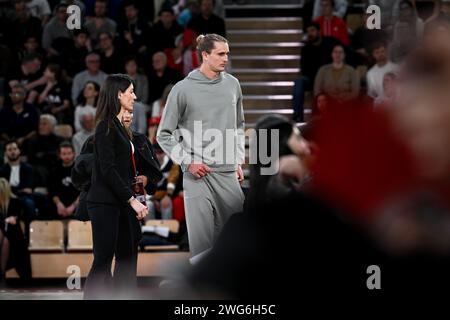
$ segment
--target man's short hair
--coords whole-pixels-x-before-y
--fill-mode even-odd
[[[12,139],[10,140],[9,140],[5,143],[3,147],[3,151],[6,152],[7,147],[10,145],[15,143],[18,147],[20,149],[19,145],[16,139]]]
[[[58,153],[60,153],[62,148],[68,148],[72,149],[73,152],[75,152],[74,146],[69,142],[68,141],[64,141],[61,143],[60,144],[58,148]]]
[[[40,120],[47,120],[53,128],[56,126],[57,122],[56,118],[53,115],[49,114],[43,114],[40,116]]]

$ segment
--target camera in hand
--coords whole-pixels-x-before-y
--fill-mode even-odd
[[[146,206],[146,200],[144,186],[142,182],[137,179],[137,177],[136,176],[133,180],[132,185],[132,189],[134,193],[135,198],[141,203],[145,206]]]

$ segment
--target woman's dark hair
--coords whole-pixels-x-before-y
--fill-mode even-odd
[[[98,101],[96,115],[95,120],[96,126],[100,121],[105,120],[108,122],[108,126],[111,127],[113,119],[120,113],[121,107],[120,102],[118,96],[119,91],[121,92],[125,92],[131,84],[135,85],[133,81],[129,76],[125,74],[112,74],[107,77],[104,83],[101,87]]]
[[[53,63],[51,63],[47,65],[47,69],[48,69],[53,73],[55,74],[55,80],[59,83],[65,84],[67,83],[66,78],[64,74],[64,72],[60,65]]]
[[[77,99],[78,104],[84,106],[86,103],[87,102],[85,97],[84,96],[84,87],[85,89],[87,85],[92,84],[94,87],[96,92],[100,93],[100,86],[97,82],[93,81],[89,81],[85,83],[85,84]],[[98,102],[99,97],[99,93],[95,99],[93,107],[96,107]]]
[[[289,120],[282,116],[278,115],[268,115],[257,122],[255,129],[257,131],[251,146],[257,148],[255,149],[257,156],[256,164],[250,164],[250,188],[248,196],[246,198],[246,210],[257,212],[265,207],[265,199],[267,199],[267,189],[270,179],[274,176],[261,174],[261,169],[265,167],[269,167],[281,156],[292,154],[292,152],[288,146],[288,141],[293,132],[293,125]],[[270,157],[271,161],[267,164],[263,164],[259,155],[261,147],[263,147],[262,154]],[[271,130],[279,130],[279,137],[278,141],[271,141]],[[278,155],[274,155],[270,154],[272,148],[271,147],[273,143],[278,143],[279,145]],[[260,145],[260,141],[265,142],[264,145]],[[261,140],[264,134],[265,138]]]

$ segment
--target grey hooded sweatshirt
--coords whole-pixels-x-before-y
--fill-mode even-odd
[[[186,171],[187,167],[192,161],[201,162],[209,166],[214,171],[224,172],[236,170],[238,164],[244,163],[245,157],[244,115],[242,103],[242,93],[240,85],[236,78],[225,72],[221,72],[217,78],[209,79],[197,69],[188,74],[188,76],[173,87],[168,97],[167,101],[157,133],[157,140],[163,150],[177,163],[181,165],[183,171]]]

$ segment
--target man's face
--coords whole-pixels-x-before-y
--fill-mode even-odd
[[[375,49],[374,48],[372,55],[376,62],[385,62],[387,58],[386,54],[386,50],[385,47],[380,47]]]
[[[172,13],[165,11],[161,13],[160,18],[161,21],[164,26],[169,27],[171,26],[174,20],[174,15]]]
[[[333,13],[333,7],[331,1],[327,0],[322,0],[321,5],[321,11],[322,15],[327,16],[331,16]]]
[[[308,42],[315,42],[319,37],[320,33],[318,29],[315,27],[311,26],[307,28],[307,36]]]
[[[209,69],[214,72],[221,72],[225,70],[225,67],[228,61],[229,47],[227,43],[221,42],[215,42],[215,46],[212,50],[210,54],[203,52],[203,62],[206,63]]]
[[[67,7],[63,6],[59,7],[56,13],[57,19],[63,22],[65,22],[68,16],[67,13]]]
[[[97,17],[104,17],[106,14],[106,3],[104,2],[100,2],[96,1],[95,5],[95,9],[94,9],[96,18]]]
[[[61,147],[59,151],[59,157],[64,164],[69,164],[73,162],[75,157],[74,151],[69,147]]]
[[[164,58],[161,54],[154,54],[152,58],[152,65],[155,71],[163,71],[167,64]]]
[[[94,73],[98,72],[100,68],[100,58],[97,56],[88,56],[86,59],[86,66],[89,72]]]
[[[112,39],[106,34],[100,34],[99,39],[100,48],[103,50],[107,50],[111,48],[113,44],[112,43]]]
[[[39,127],[38,132],[39,130],[39,135],[44,136],[48,136],[52,133],[53,129],[52,125],[50,123],[47,119],[41,119],[39,123]]]
[[[84,115],[81,119],[81,125],[85,131],[92,132],[95,127],[95,120],[93,115],[91,114],[86,114],[88,115]]]
[[[201,6],[200,9],[202,14],[206,16],[210,16],[213,12],[214,8],[214,5],[213,0],[204,0],[201,2]]]
[[[38,47],[39,44],[36,38],[32,37],[30,37],[24,42],[24,46],[27,51],[35,51]]]
[[[13,162],[18,160],[20,156],[20,150],[17,144],[15,143],[10,143],[10,144],[6,146],[6,148],[5,153],[8,160],[9,161]]]
[[[26,94],[23,88],[13,88],[11,94],[10,92],[10,97],[13,104],[18,104],[22,103],[25,99]]]
[[[130,5],[132,6],[126,6],[125,9],[125,15],[128,20],[133,20],[137,17],[138,13],[138,10],[133,6],[135,5]]]
[[[85,47],[88,39],[87,34],[83,33],[79,33],[75,38],[75,41],[77,45],[81,47]]]

